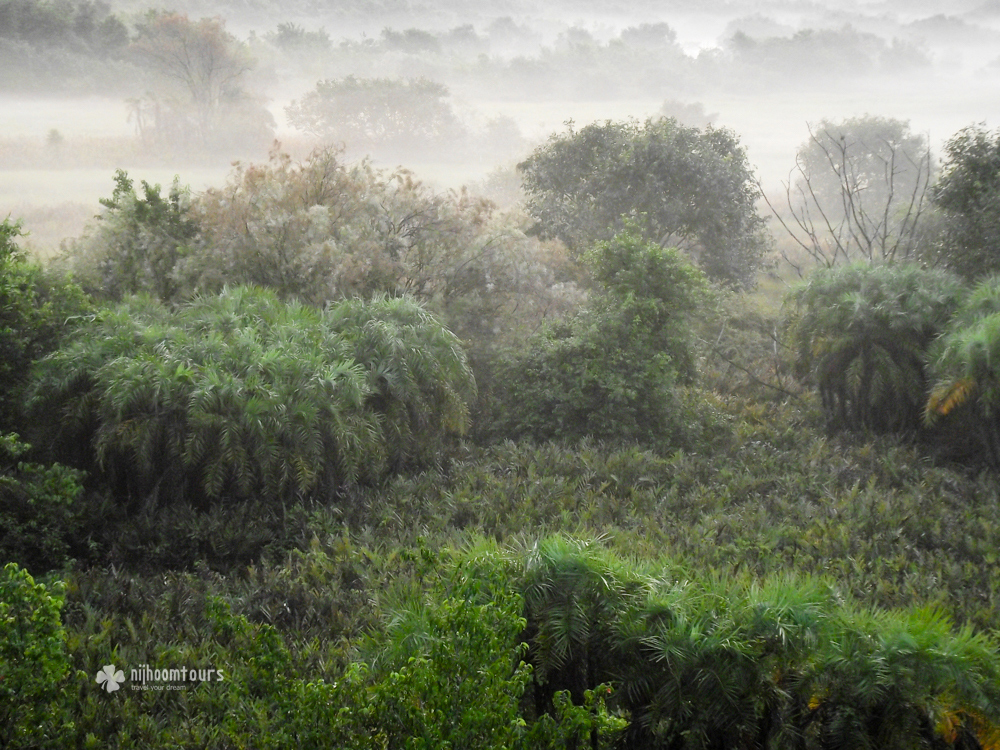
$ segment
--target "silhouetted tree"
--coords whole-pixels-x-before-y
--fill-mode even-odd
[[[873,261],[907,260],[914,257],[920,238],[920,224],[927,207],[926,197],[933,168],[932,158],[925,137],[910,133],[908,122],[880,117],[865,116],[836,123],[824,121],[810,131],[810,139],[797,152],[796,165],[786,186],[787,220],[784,213],[775,212],[787,232],[812,261],[823,266],[858,260]],[[801,265],[788,258],[801,271]]]
[[[442,144],[462,133],[462,128],[447,100],[448,90],[444,85],[422,78],[413,79],[359,78],[349,76],[342,79],[322,81],[299,102],[294,102],[286,110],[291,124],[297,128],[329,141],[341,141],[352,147],[395,146]]]

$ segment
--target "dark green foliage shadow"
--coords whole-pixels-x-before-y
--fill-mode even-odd
[[[23,391],[31,369],[32,362],[57,348],[64,337],[87,319],[93,309],[80,288],[49,273],[39,264],[31,261],[17,243],[17,238],[22,234],[20,224],[6,219],[0,223],[0,433],[11,430],[24,433],[25,424],[22,411]]]

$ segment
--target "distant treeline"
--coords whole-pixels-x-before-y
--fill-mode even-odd
[[[43,0],[0,0],[0,39],[47,47],[60,47],[79,52],[100,56],[121,56],[129,42],[129,34],[125,23],[113,13],[106,3],[87,0],[61,0],[54,2]]]
[[[0,90],[19,91],[56,90],[121,92],[126,77],[120,74],[130,40],[128,26],[106,3],[87,0],[0,0]]]
[[[557,96],[586,99],[627,96],[678,96],[694,90],[745,90],[747,86],[785,86],[851,77],[901,73],[929,67],[933,61],[924,47],[905,38],[890,38],[847,23],[838,28],[804,29],[790,35],[774,30],[763,35],[742,31],[746,24],[734,19],[718,47],[688,55],[668,23],[635,23],[607,41],[580,26],[539,29],[515,16],[470,18],[467,12],[438,17],[437,8],[420,17],[404,4],[368,3],[338,9],[331,28],[305,28],[295,21],[304,16],[293,9],[250,9],[250,14],[213,5],[189,8],[177,3],[170,9],[127,14],[105,3],[86,0],[2,0],[0,10],[0,90],[45,90],[116,94],[142,77],[120,75],[107,65],[133,64],[130,47],[150,17],[178,13],[196,20],[207,16],[237,24],[261,23],[262,34],[239,35],[257,64],[255,78],[259,87],[291,76],[392,78],[411,75],[415,67],[426,77],[461,92],[488,89],[492,94],[520,99]],[[366,36],[352,19],[366,17],[385,25],[380,35]]]

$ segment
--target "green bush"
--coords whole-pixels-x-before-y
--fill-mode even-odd
[[[115,172],[113,197],[101,200],[104,211],[86,235],[70,244],[67,255],[59,262],[72,270],[76,279],[90,293],[105,299],[119,301],[132,294],[149,294],[163,301],[176,301],[191,292],[176,272],[177,264],[198,246],[201,228],[192,210],[190,190],[175,180],[166,196],[161,195],[161,186],[141,181],[141,192],[137,192],[133,181],[123,169]]]
[[[154,300],[138,298],[106,311],[64,347],[40,363],[32,385],[32,404],[39,414],[60,415],[55,423],[43,424],[58,455],[101,476],[115,496],[133,508],[151,509],[183,500],[204,505],[222,498],[288,502],[331,495],[354,481],[381,477],[387,456],[396,463],[414,443],[433,444],[444,431],[464,427],[464,395],[472,392],[471,376],[454,336],[412,302],[381,300],[365,306],[351,303],[322,312],[299,304],[280,302],[271,292],[237,287],[217,297],[199,298],[173,312]]]
[[[628,231],[598,245],[586,260],[603,291],[575,320],[550,328],[533,339],[526,351],[511,356],[498,379],[497,435],[505,438],[621,440],[674,446],[684,441],[688,421],[675,385],[694,376],[690,323],[693,313],[708,298],[705,277],[674,249],[664,249]]]
[[[25,425],[22,413],[23,390],[33,362],[57,347],[62,337],[76,325],[91,310],[79,287],[56,279],[44,271],[40,265],[30,262],[15,240],[21,233],[20,224],[6,219],[0,222],[0,433],[12,430],[22,432]]]
[[[0,744],[7,748],[59,748],[67,745],[74,729],[64,697],[71,673],[66,647],[66,635],[60,618],[64,600],[62,587],[59,583],[50,589],[34,581],[28,572],[9,562],[0,573]]]
[[[911,431],[919,428],[928,387],[925,359],[928,346],[944,329],[966,292],[959,279],[946,271],[924,269],[914,265],[871,265],[864,263],[814,271],[805,284],[791,293],[793,342],[801,372],[816,379],[829,427],[880,431]]]
[[[0,435],[0,559],[14,561],[24,568],[41,572],[65,566],[75,551],[87,552],[86,547],[82,550],[87,522],[86,512],[81,502],[83,492],[81,472],[57,464],[46,466],[17,460],[31,447],[19,441],[16,435]]]
[[[104,571],[72,575],[67,616],[71,657],[87,678],[67,705],[76,723],[76,743],[101,743],[107,747],[169,747],[176,746],[294,748],[327,745],[346,748],[414,747],[561,748],[560,740],[602,735],[602,748],[623,722],[607,713],[601,690],[578,707],[560,697],[552,715],[537,722],[523,708],[532,669],[524,664],[522,602],[501,568],[470,567],[465,555],[434,554],[426,547],[396,550],[380,559],[377,551],[342,548],[328,555],[317,545],[271,571],[251,570],[247,582],[208,573],[159,575],[145,579]],[[367,580],[355,602],[369,614],[347,631],[332,630],[333,619],[319,607],[324,596],[346,616],[347,587],[332,595],[348,559],[369,564],[379,580]],[[143,664],[151,668],[223,669],[224,679],[189,684],[182,690],[131,690],[131,670]],[[110,696],[93,683],[93,674],[111,662],[127,675],[122,690]],[[299,621],[286,618],[278,610],[298,609]]]

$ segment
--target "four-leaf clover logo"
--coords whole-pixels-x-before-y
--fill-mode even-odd
[[[116,670],[115,665],[105,665],[101,671],[97,674],[96,678],[97,684],[103,684],[108,693],[114,692],[119,689],[121,683],[125,681],[125,676],[122,670]]]

